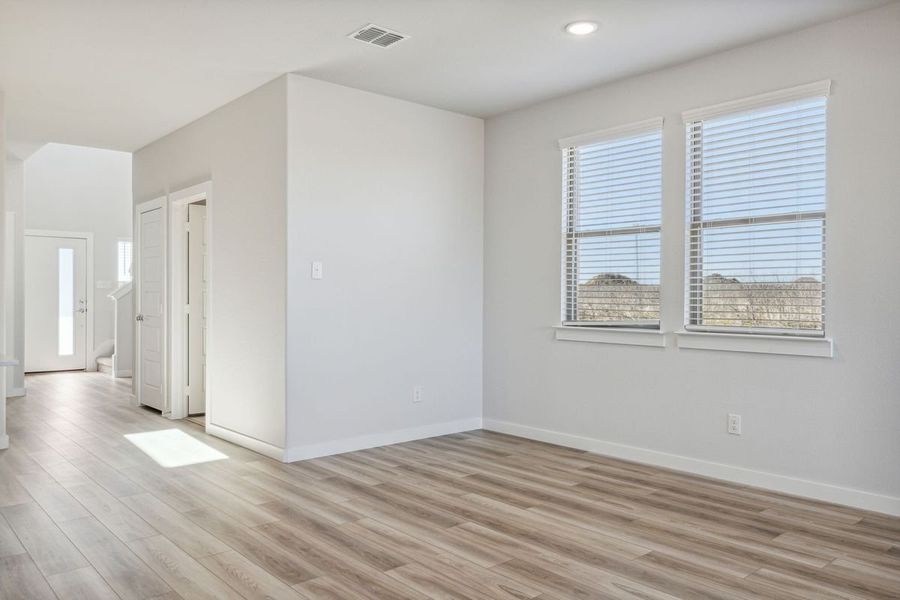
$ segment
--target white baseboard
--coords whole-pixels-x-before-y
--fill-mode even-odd
[[[459,420],[360,436],[301,446],[290,447],[284,453],[284,462],[292,462],[366,449],[473,430],[482,428],[482,418],[471,418]]]
[[[608,456],[671,469],[779,492],[878,512],[900,517],[900,498],[776,474],[643,448],[493,419],[484,419],[484,429],[587,451]]]
[[[209,423],[206,423],[206,433],[223,439],[230,442],[279,461],[283,461],[285,453],[284,449],[226,428]]]
[[[114,368],[113,373],[114,377],[119,378],[128,378],[132,377],[132,370],[120,370],[116,371]]]
[[[24,387],[22,388],[13,388],[8,391],[6,397],[9,398],[23,397],[26,395],[26,391]]]
[[[5,434],[0,434],[0,450],[9,448],[9,439],[8,435],[4,433]]]

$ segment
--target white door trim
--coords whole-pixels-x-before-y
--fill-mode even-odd
[[[212,181],[207,181],[172,193],[169,197],[171,221],[169,240],[171,272],[169,302],[169,317],[170,341],[169,379],[170,419],[181,419],[188,416],[188,405],[185,393],[185,373],[187,365],[187,331],[184,311],[178,308],[185,306],[187,297],[186,240],[186,225],[188,205],[205,199],[207,208],[207,249],[209,277],[211,283],[213,270],[212,257],[212,221],[213,217],[212,200]],[[211,284],[207,287],[207,347],[211,349],[213,332]],[[212,390],[208,375],[205,382],[206,396],[206,422],[208,427],[212,420]],[[206,373],[210,372],[208,363]]]
[[[141,295],[140,278],[141,250],[140,216],[143,213],[158,209],[162,210],[161,217],[161,222],[163,229],[163,244],[162,255],[167,258],[166,233],[168,228],[166,196],[162,196],[152,200],[137,204],[134,209],[133,222],[133,260],[132,279],[134,283],[134,312],[135,318],[140,312]],[[141,405],[141,329],[135,320],[134,324],[133,373],[132,383],[135,401],[137,405]],[[162,319],[163,325],[161,334],[162,338],[161,346],[164,358],[161,362],[162,382],[166,382],[166,359],[168,338],[166,328],[166,313],[169,307],[164,304]],[[162,260],[163,275],[162,280],[164,298],[166,293],[168,268],[167,260]],[[163,384],[163,415],[169,412],[169,400],[166,387]]]
[[[94,352],[94,292],[95,285],[94,276],[94,232],[80,232],[57,230],[25,229],[24,236],[61,238],[84,239],[86,248],[85,265],[86,288],[85,292],[87,305],[85,340],[85,371],[97,371],[96,362],[89,364]]]

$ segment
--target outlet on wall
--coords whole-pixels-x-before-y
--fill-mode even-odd
[[[736,435],[741,435],[741,415],[737,414],[733,414],[729,413],[727,420],[727,430],[729,434]]]
[[[421,403],[423,400],[423,386],[414,386],[413,391],[413,403]]]
[[[318,260],[311,263],[311,278],[314,280],[320,280],[324,278],[324,273],[323,262]]]

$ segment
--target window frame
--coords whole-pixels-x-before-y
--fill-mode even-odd
[[[682,112],[686,139],[685,168],[685,210],[686,218],[685,241],[684,332],[691,334],[732,334],[738,336],[776,336],[811,339],[826,338],[826,261],[827,169],[823,176],[826,204],[822,210],[787,213],[772,213],[756,216],[703,219],[702,211],[702,186],[693,185],[697,178],[702,178],[703,163],[702,125],[705,120],[820,97],[828,98],[830,91],[830,80],[817,82],[688,111]],[[701,297],[703,290],[697,276],[703,273],[703,231],[717,227],[733,227],[745,225],[814,221],[822,221],[822,272],[821,329],[724,326],[702,325],[702,311],[693,311],[692,296]],[[699,133],[701,143],[691,142]],[[826,132],[828,110],[826,101]],[[696,303],[702,308],[702,299]],[[827,140],[825,154],[827,162]]]
[[[660,272],[659,318],[655,320],[639,321],[593,321],[577,319],[578,305],[577,295],[578,291],[578,239],[594,237],[654,233],[659,234],[659,261],[661,269],[662,254],[663,174],[662,175],[664,118],[658,117],[561,139],[557,143],[562,153],[562,184],[563,202],[561,302],[561,323],[563,328],[591,328],[613,330],[635,329],[640,331],[661,332],[662,297],[662,273]],[[578,227],[577,154],[578,148],[654,132],[658,132],[660,141],[660,199],[658,224],[620,227],[599,227],[586,231]]]

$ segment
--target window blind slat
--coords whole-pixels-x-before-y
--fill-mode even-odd
[[[563,322],[599,326],[608,325],[659,326],[659,302],[661,201],[661,162],[662,158],[661,128],[563,149],[564,183]]]
[[[826,98],[814,97],[686,123],[687,157],[687,213],[689,237],[687,246],[686,329],[756,333],[788,332],[819,336],[824,332],[825,244]]]

